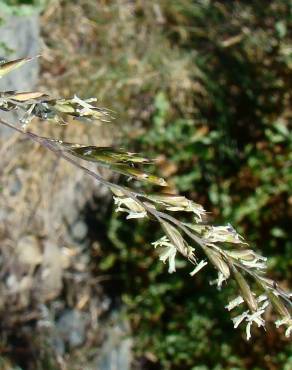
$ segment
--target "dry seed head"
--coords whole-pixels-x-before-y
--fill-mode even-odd
[[[160,220],[161,225],[172,244],[173,244],[180,253],[186,257],[189,257],[189,250],[185,241],[180,232],[172,225],[170,223],[163,220]]]
[[[230,275],[230,271],[229,267],[225,261],[223,259],[218,252],[208,247],[203,247],[204,251],[210,260],[212,264],[216,267],[219,272],[221,272],[225,279],[228,279]]]
[[[238,270],[234,268],[233,270],[233,274],[241,292],[242,296],[244,299],[249,308],[250,308],[251,312],[256,312],[258,308],[257,302],[247,282],[243,276]]]
[[[209,227],[208,231],[204,234],[204,238],[206,239],[207,243],[213,243],[222,242],[238,244],[248,244],[244,242],[243,243],[243,238],[237,233],[233,227],[230,224],[226,226],[213,226]]]

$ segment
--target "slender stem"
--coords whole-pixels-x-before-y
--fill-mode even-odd
[[[81,170],[110,189],[114,188],[121,191],[124,194],[139,204],[160,223],[166,220],[179,228],[194,241],[204,249],[205,249],[206,244],[204,239],[197,236],[193,233],[178,220],[169,214],[159,211],[156,209],[148,206],[147,203],[138,198],[143,198],[147,199],[147,194],[136,192],[104,179],[103,177],[82,165],[59,149],[54,145],[54,141],[44,137],[39,136],[31,132],[23,130],[0,118],[0,124],[1,124],[21,134],[44,147],[52,152],[57,156],[65,160]],[[261,277],[256,272],[251,271],[240,263],[233,261],[235,265],[243,270],[257,281]],[[277,287],[271,287],[271,289],[276,290],[281,297],[291,304],[290,298],[288,294]],[[229,260],[229,258],[226,254],[221,252],[226,259]]]
[[[76,167],[82,170],[90,176],[94,178],[102,184],[110,188],[114,188],[121,191],[135,201],[145,208],[154,218],[161,222],[161,218],[169,221],[178,227],[182,230],[192,239],[201,246],[205,245],[202,240],[187,229],[180,221],[173,217],[165,213],[156,210],[148,206],[137,197],[145,197],[145,194],[132,191],[125,188],[119,185],[106,180],[101,176],[87,168],[88,167],[83,166],[60,150],[56,148],[52,141],[28,131],[24,131],[17,127],[7,122],[0,118],[0,123],[4,125],[38,143],[42,146],[53,152],[54,154],[70,163]]]
[[[171,222],[182,230],[192,239],[198,244],[202,247],[205,245],[204,240],[200,238],[191,232],[178,220],[172,216],[169,215],[163,212],[158,211],[149,207],[147,208],[148,212],[152,213],[157,219],[162,220],[160,219],[165,219]]]
[[[85,167],[81,165],[76,161],[62,152],[46,139],[39,137],[39,136],[28,131],[24,131],[7,122],[0,118],[0,123],[5,126],[10,128],[15,131],[38,143],[42,146],[53,152],[57,156],[65,160],[82,170],[90,176],[95,178],[98,181],[104,185],[110,188],[115,188],[124,192],[126,191],[120,186],[116,184],[110,182],[106,180],[101,176]]]
[[[61,150],[54,145],[54,141],[50,140],[47,138],[39,136],[31,132],[23,130],[7,122],[0,118],[0,123],[5,126],[23,135],[54,153],[58,157],[63,159],[85,172],[88,175],[92,177],[99,182],[109,188],[114,188],[121,191],[124,194],[139,204],[151,215],[161,224],[165,219],[175,225],[188,235],[189,237],[202,247],[204,247],[204,241],[200,238],[188,230],[180,221],[173,217],[163,212],[158,211],[154,208],[149,207],[146,203],[140,200],[139,197],[146,197],[146,195],[142,193],[138,193],[127,189],[119,185],[106,180],[101,176],[84,166],[80,164],[74,159],[67,155]]]

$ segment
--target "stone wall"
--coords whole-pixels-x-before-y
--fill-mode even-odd
[[[40,51],[39,24],[39,19],[38,14],[32,14],[28,16],[11,16],[0,14],[3,23],[0,27],[0,60],[6,59],[11,60],[24,57],[38,55]],[[20,69],[14,71],[0,80],[0,91],[10,90],[29,91],[35,88],[38,80],[39,70],[39,62],[37,58],[36,59],[25,65]],[[0,112],[1,116],[7,119],[15,119],[17,115],[13,115]],[[0,134],[8,134],[8,129],[0,126]]]
[[[89,246],[86,240],[87,226],[81,216],[82,209],[94,193],[100,197],[102,205],[108,203],[109,195],[107,190],[64,161],[59,164],[54,157],[40,148],[27,141],[22,143],[18,135],[0,126],[0,151],[3,155],[0,170],[0,178],[3,189],[0,195],[1,204],[0,213],[0,274],[7,265],[12,267],[6,269],[7,280],[0,283],[0,290],[14,294],[14,305],[25,315],[27,311],[34,310],[39,323],[50,322],[51,340],[57,353],[62,356],[67,345],[72,349],[84,345],[88,328],[97,326],[96,335],[101,335],[105,338],[103,348],[96,348],[96,365],[89,369],[108,370],[116,369],[123,370],[130,370],[132,340],[127,337],[129,330],[129,323],[120,319],[118,314],[109,324],[99,325],[95,321],[91,322],[90,317],[99,316],[94,313],[100,310],[107,298],[98,292],[98,287],[91,290],[87,282],[95,279],[89,272]],[[0,59],[13,59],[38,55],[40,51],[39,19],[37,14],[18,17],[14,16],[6,17],[4,24],[0,28]],[[0,91],[10,90],[29,91],[37,87],[39,72],[39,59],[36,59],[9,74],[0,80]],[[70,289],[70,293],[77,301],[88,291],[91,298],[91,307],[88,312],[66,307],[61,293],[64,282],[68,285],[66,274],[68,270],[78,280]],[[18,122],[16,114],[0,112],[0,116],[15,124]],[[10,316],[9,302],[3,300],[1,309]],[[99,138],[100,144],[105,137],[101,128]],[[54,312],[55,305],[59,307],[56,320]],[[68,258],[68,250],[77,257]],[[39,311],[40,306],[47,315]],[[32,296],[36,304],[32,305]]]

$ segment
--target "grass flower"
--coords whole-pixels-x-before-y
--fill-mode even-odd
[[[83,100],[76,95],[71,99],[54,99],[44,94],[36,92],[23,93],[1,92],[0,97],[0,111],[18,110],[24,112],[23,128],[0,119],[1,124],[21,134],[54,153],[57,157],[65,160],[95,179],[112,191],[117,212],[123,212],[127,214],[126,219],[139,218],[146,218],[156,221],[161,227],[164,233],[163,237],[153,243],[154,248],[158,248],[159,259],[164,263],[168,263],[168,270],[170,274],[176,271],[176,258],[178,254],[196,267],[189,275],[194,276],[210,262],[217,274],[216,284],[219,289],[223,288],[223,283],[232,280],[236,283],[239,295],[227,305],[226,309],[230,311],[241,305],[245,305],[248,309],[232,319],[235,329],[244,321],[246,324],[246,337],[250,340],[252,324],[256,324],[259,327],[265,327],[265,320],[263,316],[268,306],[272,307],[278,316],[275,322],[277,327],[286,326],[286,336],[290,335],[292,329],[291,322],[291,295],[280,288],[277,283],[265,275],[267,259],[254,252],[230,224],[226,226],[210,226],[205,218],[206,212],[202,206],[197,204],[183,196],[177,195],[140,193],[124,186],[116,184],[104,178],[97,172],[91,170],[78,161],[93,162],[99,167],[105,166],[115,172],[121,173],[129,178],[148,182],[162,187],[167,185],[164,179],[146,173],[142,168],[135,167],[153,162],[130,152],[126,152],[111,148],[102,148],[74,143],[67,143],[38,135],[26,130],[26,127],[33,118],[37,118],[63,124],[67,122],[68,116],[91,122],[98,120],[102,122],[108,122],[111,117],[110,111],[91,105],[97,100],[93,99]],[[5,63],[0,65],[0,78],[31,59],[30,58]],[[174,217],[172,212],[184,212],[187,218],[191,212],[195,216],[192,222],[182,222],[178,216]],[[200,248],[207,260],[202,259],[198,264],[195,255],[195,245]],[[258,296],[253,292],[260,291]]]

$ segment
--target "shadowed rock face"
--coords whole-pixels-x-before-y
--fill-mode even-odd
[[[39,27],[39,21],[38,14],[31,14],[33,15],[19,17],[17,16],[3,16],[4,21],[0,28],[0,60],[6,59],[10,60],[30,56],[35,56],[39,54],[40,50]],[[39,72],[39,66],[38,59],[35,59],[21,68],[12,72],[0,80],[0,91],[8,90],[29,91],[35,88],[38,80]],[[4,113],[0,111],[0,116],[10,119],[16,118],[16,114]],[[3,127],[0,127],[0,134],[8,133],[7,129]],[[2,19],[2,13],[0,16]]]
[[[132,351],[133,341],[129,334],[130,334],[129,324],[127,320],[123,320],[118,312],[113,312],[109,320],[108,325],[106,332],[106,339],[103,344],[100,353],[99,359],[97,365],[97,369],[102,370],[130,370],[132,361]]]

